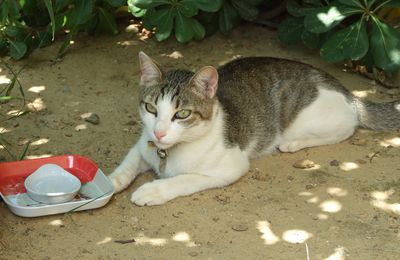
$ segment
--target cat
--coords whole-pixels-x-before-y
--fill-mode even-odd
[[[334,78],[328,74],[307,64],[289,60],[269,57],[248,57],[231,61],[217,70],[211,66],[203,67],[195,73],[187,70],[174,69],[166,72],[143,52],[139,52],[140,74],[139,110],[144,127],[140,138],[121,163],[109,177],[117,193],[128,187],[138,174],[153,169],[160,178],[143,185],[133,192],[130,200],[137,205],[159,205],[177,197],[188,195],[207,189],[226,186],[236,181],[248,171],[250,159],[277,151],[292,152],[308,147],[338,143],[352,136],[358,126],[384,131],[400,129],[400,102],[375,103],[361,100],[351,94]]]

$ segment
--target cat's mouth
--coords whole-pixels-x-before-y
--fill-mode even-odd
[[[172,147],[174,144],[167,143],[163,142],[154,141],[154,143],[159,149],[163,149],[165,150]]]

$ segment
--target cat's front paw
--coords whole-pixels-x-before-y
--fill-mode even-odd
[[[168,188],[164,182],[164,180],[156,180],[145,184],[140,187],[132,194],[131,198],[131,202],[141,206],[161,205],[174,198],[174,196],[168,190]]]
[[[116,169],[113,173],[108,176],[113,185],[115,193],[121,192],[123,190],[129,186],[129,185],[132,181],[130,175],[130,174],[118,169]]]

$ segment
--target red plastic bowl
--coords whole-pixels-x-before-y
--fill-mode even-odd
[[[45,158],[0,163],[0,191],[4,196],[27,192],[24,186],[24,182],[27,177],[44,164],[51,163],[56,164],[63,168],[67,171],[74,175],[80,180],[82,184],[92,181],[96,174],[98,167],[94,162],[87,158],[79,155],[64,155],[60,156],[57,156]]]

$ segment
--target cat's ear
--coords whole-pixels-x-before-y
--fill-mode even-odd
[[[218,73],[216,69],[211,66],[207,66],[202,68],[192,77],[191,81],[196,87],[199,92],[203,95],[209,98],[213,98],[215,95],[217,90],[218,84]]]
[[[140,80],[140,85],[145,86],[150,86],[155,85],[161,82],[162,78],[162,73],[161,71],[155,62],[147,55],[144,52],[140,51],[139,53],[140,73],[141,71]]]

